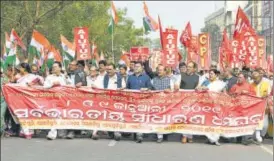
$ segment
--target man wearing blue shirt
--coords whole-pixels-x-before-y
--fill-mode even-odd
[[[134,74],[129,76],[127,82],[126,88],[128,89],[139,90],[143,90],[152,89],[152,86],[150,77],[146,74],[144,73],[142,63],[140,62],[136,62],[135,65],[134,70]]]
[[[143,66],[141,62],[136,62],[134,68],[134,74],[129,76],[127,82],[126,88],[128,89],[135,90],[145,90],[152,89],[152,86],[150,77],[146,74],[145,73],[143,69]],[[141,143],[143,140],[143,134],[141,133],[137,133],[137,143]]]

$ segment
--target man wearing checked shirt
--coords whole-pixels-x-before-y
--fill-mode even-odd
[[[157,76],[152,79],[152,82],[153,90],[162,90],[169,91],[174,89],[174,84],[172,80],[171,81],[171,77],[167,77],[166,75],[167,67],[166,69],[163,65],[159,64],[161,65],[158,65],[157,70]],[[158,132],[157,137],[157,143],[161,143],[163,140],[163,134],[159,134]]]

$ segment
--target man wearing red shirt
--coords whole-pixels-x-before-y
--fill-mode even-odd
[[[247,94],[252,95],[256,95],[256,93],[254,87],[250,85],[247,81],[248,76],[247,73],[241,72],[241,74],[240,72],[238,76],[237,83],[234,85],[233,85],[229,92],[230,95]]]
[[[237,83],[234,85],[232,87],[229,92],[230,95],[232,95],[236,96],[241,94],[245,94],[254,95],[256,96],[255,88],[252,86],[247,82],[248,76],[248,74],[244,72],[240,72],[238,76]],[[242,142],[244,145],[248,145],[252,143],[254,141],[249,137],[251,136],[244,136],[242,137],[238,137],[236,138],[238,143]]]

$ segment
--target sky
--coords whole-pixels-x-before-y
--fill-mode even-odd
[[[188,21],[190,21],[192,28],[192,33],[197,35],[200,31],[200,29],[204,27],[204,18],[215,11],[219,9],[224,6],[224,1],[146,1],[150,15],[158,22],[158,14],[160,17],[163,28],[172,26],[174,28],[179,30],[179,35],[185,27]],[[118,8],[126,8],[128,9],[127,13],[127,17],[133,18],[135,27],[142,27],[143,25],[142,18],[144,14],[143,9],[143,1],[114,1],[114,5]],[[148,35],[148,37],[153,38],[159,38],[159,32],[153,32]]]

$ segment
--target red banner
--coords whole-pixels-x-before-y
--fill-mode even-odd
[[[198,36],[192,36],[191,40],[191,44],[190,47],[187,48],[187,62],[192,61],[197,62],[198,60],[198,50],[197,52],[198,48],[197,50],[198,46]]]
[[[265,49],[266,49],[266,44],[265,39],[261,36],[259,36],[258,39],[257,43],[258,41],[258,66],[262,67],[264,70],[267,70],[267,65]]]
[[[172,29],[166,29],[166,30],[163,34],[162,32],[163,38],[163,53],[164,53],[162,61],[165,66],[170,66],[168,67],[176,68],[179,62],[178,59],[178,51],[177,44],[178,30]]]
[[[223,34],[223,39],[221,43],[221,45],[219,49],[219,64],[220,68],[222,71],[227,67],[229,66],[230,62],[232,55],[231,57],[232,52],[231,49],[231,45],[229,39],[227,35],[226,29],[224,29]]]
[[[247,54],[247,57],[244,62],[249,67],[254,69],[255,68],[259,66],[258,51],[258,38],[256,34],[254,34],[250,31],[246,31],[244,37],[245,35],[245,39],[243,44],[242,42],[242,46],[246,45],[246,46],[242,48],[244,52],[245,50]]]
[[[74,38],[76,46],[77,60],[86,60],[91,59],[90,48],[88,32],[88,28],[86,27],[77,27],[79,28],[74,28]]]
[[[200,62],[201,67],[203,70],[207,69],[207,70],[209,69],[211,64],[210,60],[211,56],[210,49],[210,38],[208,33],[202,33],[200,34],[199,35],[199,42],[198,40],[199,46]]]
[[[139,60],[143,61],[148,60],[149,56],[149,48],[147,47],[132,47],[130,50],[130,57],[132,61],[141,61]]]
[[[3,88],[3,93],[10,110],[18,119],[23,128],[36,129],[48,129],[52,128],[61,129],[93,129],[107,131],[138,132],[149,133],[159,132],[164,133],[179,133],[201,135],[216,133],[229,137],[252,134],[256,128],[260,127],[263,120],[266,103],[266,99],[257,98],[252,96],[242,95],[235,97],[231,97],[225,94],[209,92],[182,91],[172,92],[141,92],[125,91],[103,90],[96,90],[85,87],[81,88],[65,87],[55,87],[51,89],[38,89],[26,87],[21,87],[17,85],[5,85]]]
[[[232,40],[231,43],[232,53],[230,59],[231,57],[229,64],[230,67],[233,68],[240,68],[241,66],[239,59],[239,54],[240,46],[239,41],[235,40]]]

